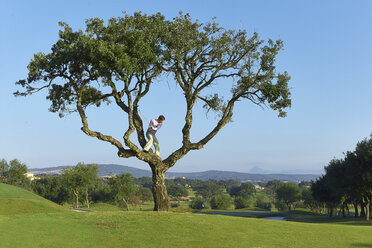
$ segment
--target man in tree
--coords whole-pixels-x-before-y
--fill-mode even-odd
[[[43,89],[49,89],[47,99],[51,101],[50,111],[59,113],[62,118],[67,113],[78,112],[82,122],[81,130],[87,135],[109,143],[116,147],[118,156],[124,158],[134,157],[147,163],[152,170],[154,205],[154,210],[169,210],[170,204],[165,182],[165,172],[191,151],[202,149],[227,124],[232,120],[235,105],[245,100],[261,107],[266,106],[278,112],[278,117],[286,117],[286,109],[291,106],[290,92],[288,84],[290,77],[286,72],[278,73],[275,64],[276,58],[283,45],[281,40],[274,41],[270,39],[265,43],[255,32],[250,38],[244,30],[226,30],[213,21],[203,24],[192,20],[190,16],[181,14],[171,20],[167,20],[159,13],[150,16],[135,12],[132,17],[126,13],[123,17],[111,18],[107,24],[99,18],[93,18],[86,21],[86,30],[73,31],[66,23],[59,23],[64,28],[59,33],[59,40],[53,45],[50,54],[36,53],[28,66],[28,77],[15,83],[25,88],[24,92],[15,92],[15,96],[25,96],[34,94]],[[139,114],[140,101],[153,89],[154,82],[164,75],[171,75],[184,97],[186,107],[180,147],[172,152],[167,158],[162,159],[154,153],[143,152],[146,142],[143,122]],[[123,131],[122,141],[104,133],[90,129],[86,110],[92,106],[98,107],[103,103],[114,103],[128,119],[127,129]],[[198,102],[208,111],[215,111],[218,117],[216,122],[204,136],[191,138],[192,123],[195,118],[193,111]],[[214,87],[219,81],[225,88],[223,95]],[[136,132],[137,145],[130,137]]]
[[[154,144],[155,150],[155,154],[159,156],[160,148],[160,146],[156,136],[155,135],[158,129],[161,128],[162,124],[165,119],[166,118],[162,115],[161,115],[157,118],[159,119],[152,119],[149,124],[149,126],[146,133],[146,137],[148,138],[148,141],[145,146],[143,150],[146,152],[148,152],[152,145],[153,144]]]

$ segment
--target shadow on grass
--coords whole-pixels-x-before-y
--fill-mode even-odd
[[[352,244],[352,247],[372,247],[372,244],[358,243],[356,244]]]
[[[307,223],[319,223],[351,225],[362,226],[372,226],[372,221],[368,222],[361,218],[355,218],[351,216],[345,217],[337,216],[329,217],[328,215],[324,215],[304,210],[295,210],[290,213],[287,211],[276,212],[264,211],[218,211],[214,210],[208,211],[203,210],[205,211],[195,212],[196,213],[214,215],[220,215],[240,217],[264,218],[269,217],[285,217],[286,221],[298,222]],[[364,247],[369,247],[368,245]]]
[[[289,221],[307,223],[317,223],[338,224],[346,225],[367,226],[372,226],[372,222],[365,221],[363,218],[356,218],[352,216],[343,217],[341,216],[337,216],[329,217],[328,215],[315,213],[310,211],[296,210],[297,211],[293,211],[290,215],[287,215],[286,220]]]
[[[222,215],[226,216],[243,217],[260,218],[271,217],[275,217],[284,216],[286,215],[281,212],[259,211],[248,211],[250,210],[244,211],[229,211],[214,210],[210,211],[198,211],[193,213],[195,213],[213,215]]]

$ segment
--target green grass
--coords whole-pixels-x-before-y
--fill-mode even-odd
[[[63,211],[67,211],[64,208],[54,203],[39,196],[28,191],[15,186],[0,183],[0,216],[3,215],[21,214],[30,213],[51,213]]]
[[[41,209],[39,213],[22,209],[23,204],[17,208],[19,212],[9,211],[0,215],[0,248],[38,247],[151,247],[272,247],[372,247],[372,225],[363,221],[356,222],[352,225],[340,222],[330,223],[323,219],[323,223],[304,223],[324,216],[313,216],[309,213],[300,211],[292,215],[298,220],[292,221],[276,221],[228,216],[187,213],[140,211],[124,211],[105,204],[92,205],[93,212],[74,212],[66,210],[29,192],[20,189],[8,188],[12,186],[0,184],[0,209],[5,209],[4,204],[12,199],[21,199],[25,202],[30,201],[38,201],[41,205],[46,204]],[[40,212],[44,210],[54,209],[54,212]],[[241,213],[245,211],[236,211]]]

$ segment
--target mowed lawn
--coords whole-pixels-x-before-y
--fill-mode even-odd
[[[368,225],[317,224],[283,221],[276,221],[251,218],[185,213],[140,211],[126,212],[117,210],[109,211],[79,212],[73,212],[56,206],[48,205],[46,213],[22,210],[22,206],[17,207],[18,213],[3,206],[12,199],[11,192],[18,195],[17,204],[23,204],[27,208],[37,208],[43,204],[53,204],[48,201],[15,187],[0,184],[0,248],[35,247],[372,247],[372,226]],[[39,202],[37,204],[27,205],[27,201]],[[5,187],[8,194],[3,194]],[[21,193],[24,197],[18,197]]]

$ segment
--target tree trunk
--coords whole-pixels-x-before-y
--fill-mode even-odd
[[[353,203],[355,212],[354,216],[356,219],[359,215],[358,210],[358,204],[359,203],[355,202]]]
[[[345,218],[346,217],[345,212],[345,203],[343,203],[342,206],[342,216]]]
[[[362,201],[361,206],[361,210],[360,217],[365,217],[365,205]]]
[[[76,201],[75,204],[75,208],[79,208],[79,194],[78,190],[73,190],[73,192],[75,196]]]
[[[126,206],[128,212],[129,211],[130,211],[128,202],[126,201],[124,197],[122,199]]]
[[[329,207],[329,216],[332,217],[333,215],[333,207]]]
[[[86,200],[87,208],[89,208],[90,207],[89,202],[88,188],[86,188]]]
[[[168,211],[170,208],[170,204],[169,197],[167,191],[167,189],[165,183],[165,173],[166,169],[162,168],[159,168],[159,166],[150,165],[152,170],[152,174],[153,186],[152,188],[154,200],[154,211]]]
[[[366,221],[369,221],[370,217],[370,202],[368,201],[365,205],[366,209],[365,218]]]

